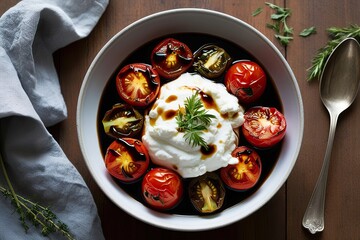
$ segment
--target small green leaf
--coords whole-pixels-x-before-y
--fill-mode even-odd
[[[271,19],[275,20],[279,20],[283,18],[284,15],[282,14],[274,13],[276,14],[271,14]]]
[[[270,8],[275,9],[279,9],[279,7],[277,5],[267,2],[264,3],[270,7]]]
[[[276,34],[275,37],[279,40],[282,45],[287,46],[289,44],[290,40],[293,40],[293,37],[289,36],[285,36]]]
[[[289,28],[284,20],[283,27],[284,31],[283,31],[285,36],[292,35],[293,35],[293,28]]]
[[[253,10],[252,16],[256,16],[260,14],[263,10],[264,9],[260,7],[258,8],[254,11]]]
[[[278,23],[274,23],[274,24],[267,23],[266,26],[267,27],[273,30],[277,33],[281,32],[280,31],[280,27]]]
[[[313,25],[312,27],[303,29],[300,33],[299,36],[303,37],[307,37],[311,35],[311,34],[315,34],[316,33],[316,29]]]

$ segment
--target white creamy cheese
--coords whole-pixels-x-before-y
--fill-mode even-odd
[[[237,158],[231,156],[232,151],[236,148],[237,134],[235,133],[244,121],[243,114],[245,110],[239,105],[236,97],[228,93],[224,85],[219,83],[215,83],[196,74],[184,73],[177,79],[163,85],[157,99],[149,113],[145,118],[145,128],[142,140],[146,147],[153,162],[158,165],[170,168],[178,172],[182,177],[187,178],[199,176],[207,172],[214,171],[229,164],[234,164],[238,162]],[[201,135],[210,147],[209,152],[204,152],[200,146],[193,147],[185,140],[183,132],[179,132],[177,123],[175,118],[178,113],[179,108],[184,107],[184,103],[187,98],[193,95],[198,90],[204,106],[208,113],[215,115],[216,119],[212,119],[211,124],[207,131],[204,131]]]

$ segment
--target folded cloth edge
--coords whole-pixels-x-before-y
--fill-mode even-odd
[[[46,126],[51,126],[63,120],[67,117],[67,111],[65,102],[62,95],[58,77],[54,64],[52,56],[54,51],[88,35],[99,19],[108,4],[108,0],[84,0],[76,4],[68,0],[56,0],[46,1],[26,0],[20,2],[2,15],[0,19],[0,45],[4,48],[8,55],[17,72],[23,88],[41,119]]]
[[[4,28],[0,29],[0,58],[1,64],[11,59],[11,63],[4,65],[6,71],[0,73],[0,136],[7,139],[0,143],[0,148],[15,184],[23,193],[30,194],[33,188],[37,189],[48,179],[53,179],[52,184],[63,183],[67,173],[64,169],[71,169],[71,176],[74,180],[66,183],[71,187],[61,186],[66,193],[76,192],[75,196],[83,194],[88,205],[77,212],[72,203],[75,199],[61,206],[59,198],[54,206],[56,210],[65,209],[67,214],[77,215],[76,219],[72,218],[70,227],[76,228],[77,239],[103,239],[102,232],[96,208],[90,192],[80,175],[62,151],[60,147],[47,131],[45,127],[62,120],[63,116],[51,122],[45,120],[46,114],[39,112],[41,105],[30,95],[38,89],[26,88],[25,80],[29,82],[29,78],[22,78],[19,72],[24,71],[22,64],[16,68],[14,61],[21,59],[21,55],[13,54],[12,49],[20,46],[9,45],[4,44]],[[64,46],[89,34],[108,4],[108,0],[100,1],[81,1],[90,5],[88,11],[82,13],[82,19],[70,15],[73,13],[70,5],[71,1],[46,1],[24,0],[13,7],[0,18],[0,25],[9,18],[3,17],[11,15],[13,11],[17,12],[23,8],[27,10],[28,4],[40,3],[56,5],[52,11],[66,10],[67,20],[76,19],[72,24],[81,27],[69,29],[69,34],[74,34],[76,37],[64,42],[52,44],[53,39],[38,41],[45,45],[37,47],[43,52],[34,54],[34,45],[30,44],[30,58],[33,62],[34,72],[25,76],[33,77],[33,86],[42,85],[42,81],[36,71],[40,71],[49,68],[54,68],[53,63],[39,67],[35,56],[42,56],[42,54],[52,54],[55,49]],[[30,239],[38,238],[41,234],[33,231],[28,235],[8,227],[6,232],[0,232],[0,239],[13,239],[21,239],[25,238]],[[38,25],[46,21],[46,14],[40,15],[41,11],[35,11],[34,14],[40,14],[38,22],[33,22],[36,26],[30,29],[37,31],[32,35],[26,35],[35,38],[28,40],[32,43],[47,28],[42,25],[40,29]],[[35,131],[41,137],[49,138],[49,145],[32,152],[37,141],[31,140]],[[8,211],[3,211],[7,213],[0,215],[0,222],[9,226],[10,219],[18,221],[16,214],[7,215]],[[60,89],[57,76],[50,75],[48,79],[52,82],[48,85]],[[51,194],[46,194],[43,188],[39,197],[45,201],[55,197]],[[84,26],[80,26],[88,13],[92,16],[92,22],[87,22]],[[61,170],[61,166],[66,166],[62,169],[64,176],[53,176]],[[37,182],[33,187],[26,179]],[[83,217],[88,217],[88,221],[83,221],[83,226],[81,222]],[[65,104],[56,103],[60,108],[64,108]],[[2,203],[4,199],[0,197],[0,205],[8,206]],[[69,217],[61,211],[60,216]],[[31,175],[30,169],[34,170],[36,174]],[[22,167],[22,171],[18,171],[17,166]],[[65,18],[57,23],[64,23]],[[45,46],[50,47],[44,51]],[[21,29],[27,32],[29,29]],[[86,216],[80,216],[82,212]],[[57,178],[62,179],[59,183]],[[68,197],[67,193],[62,195]],[[32,13],[28,11],[26,15]],[[16,29],[6,29],[10,31]],[[57,72],[53,69],[49,71]],[[22,175],[18,172],[25,173]]]

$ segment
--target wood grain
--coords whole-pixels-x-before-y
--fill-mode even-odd
[[[317,81],[307,82],[307,71],[315,54],[328,40],[326,29],[332,26],[344,27],[353,24],[360,24],[360,0],[335,0],[271,1],[275,4],[288,7],[293,11],[288,24],[295,29],[294,39],[286,49],[278,44],[271,30],[265,26],[270,20],[271,10],[265,6],[265,2],[257,0],[201,1],[182,0],[174,1],[152,0],[123,0],[121,1],[110,1],[108,8],[95,28],[87,38],[76,42],[57,51],[54,55],[63,93],[68,109],[68,119],[50,129],[69,158],[84,178],[93,194],[98,209],[106,239],[165,239],[169,240],[182,239],[283,239],[360,239],[360,189],[358,184],[360,169],[360,97],[356,100],[353,106],[340,116],[333,150],[328,182],[324,232],[314,236],[302,228],[301,220],[319,173],[325,151],[329,125],[329,117],[320,100]],[[190,7],[211,9],[232,15],[252,25],[268,37],[284,55],[292,68],[297,79],[302,95],[305,114],[305,125],[303,143],[297,162],[287,182],[271,200],[255,213],[243,220],[222,228],[204,232],[179,232],[161,229],[151,226],[129,215],[114,205],[102,192],[93,180],[84,162],[79,146],[76,131],[76,108],[79,91],[87,69],[101,47],[114,35],[129,24],[147,15],[168,9]],[[311,26],[317,27],[317,34],[304,38],[297,36],[301,30]],[[4,12],[19,1],[4,0],[0,2],[0,13]],[[263,7],[263,12],[254,18],[251,13],[259,7]]]

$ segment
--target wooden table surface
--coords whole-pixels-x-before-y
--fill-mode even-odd
[[[54,56],[68,110],[68,119],[51,129],[64,151],[82,175],[92,192],[97,205],[106,239],[207,239],[290,239],[360,239],[360,187],[359,183],[360,163],[360,98],[344,113],[340,117],[337,128],[329,173],[325,214],[325,231],[314,236],[301,227],[302,218],[321,168],[327,141],[329,126],[329,117],[319,98],[318,81],[306,82],[307,70],[318,49],[324,46],[328,39],[326,29],[333,26],[344,27],[353,24],[360,24],[360,0],[303,0],[299,1],[291,0],[276,1],[272,3],[292,9],[292,14],[287,23],[295,30],[294,40],[285,48],[278,44],[272,31],[265,26],[270,20],[271,10],[265,6],[264,1],[256,0],[201,1],[183,0],[164,1],[146,0],[137,1],[131,0],[112,0],[96,27],[88,37],[57,51]],[[200,232],[179,232],[161,229],[146,224],[132,217],[114,205],[102,192],[92,178],[86,166],[79,147],[76,128],[76,108],[79,90],[88,67],[101,47],[114,35],[129,24],[147,15],[161,11],[180,7],[192,7],[216,10],[232,15],[252,25],[268,37],[279,49],[288,61],[297,79],[303,99],[305,120],[304,136],[300,153],[295,166],[288,180],[273,198],[263,207],[247,218],[223,228]],[[297,36],[301,30],[314,25],[318,33],[305,39]],[[0,10],[1,14],[19,1],[12,0],[0,0]],[[263,12],[254,18],[251,13],[259,7],[263,7]]]

